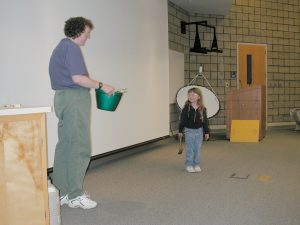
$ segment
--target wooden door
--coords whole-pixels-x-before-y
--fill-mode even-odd
[[[238,44],[238,56],[237,60],[238,70],[238,74],[237,78],[238,88],[246,88],[252,86],[262,85],[266,85],[266,45],[258,44],[244,44],[240,43],[242,44]]]

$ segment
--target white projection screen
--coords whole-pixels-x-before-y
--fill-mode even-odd
[[[0,91],[0,105],[17,103],[26,106],[53,106],[54,91],[51,90],[48,72],[48,62],[53,49],[64,35],[63,30],[64,23],[69,17],[81,16],[91,19],[95,27],[90,38],[82,49],[90,76],[95,79],[112,85],[118,88],[127,88],[128,92],[123,97],[115,113],[96,109],[95,91],[91,89],[92,101],[92,122],[91,126],[92,156],[98,155],[160,138],[169,134],[169,64],[168,41],[168,16],[167,1],[155,0],[125,0],[121,1],[101,0],[90,0],[86,1],[72,0],[61,0],[43,1],[29,0],[25,1],[15,0],[3,0],[0,4],[0,23],[3,30],[0,45],[1,74]],[[57,121],[54,111],[47,114],[48,162],[48,168],[53,166],[54,153],[57,140]]]

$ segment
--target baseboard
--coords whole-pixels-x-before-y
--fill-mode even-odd
[[[223,130],[221,131],[226,130],[226,125],[209,125],[210,130],[213,131],[218,131]],[[178,132],[178,130],[175,130],[170,132],[170,136],[176,135]]]
[[[226,129],[226,125],[211,125],[209,126],[211,130],[222,130]]]
[[[277,128],[291,126],[296,126],[296,122],[277,122],[273,123],[269,123],[267,124],[267,128]],[[227,129],[226,125],[210,125],[209,127],[211,131],[218,131],[225,130]],[[178,133],[178,130],[177,130],[170,132],[170,136],[172,136]]]
[[[91,156],[91,160],[89,161],[93,161],[98,159],[108,157],[106,156],[118,155],[120,153],[128,151],[136,148],[139,147],[156,142],[160,141],[161,140],[166,139],[170,137],[171,136],[168,135],[164,136],[150,140],[140,143],[139,143],[125,147],[114,150],[104,153]],[[48,174],[53,172],[53,167],[51,167],[47,169],[47,172],[48,176],[50,175]]]
[[[273,127],[288,126],[294,126],[297,124],[294,122],[277,122],[275,123],[269,123],[268,122],[267,127]]]

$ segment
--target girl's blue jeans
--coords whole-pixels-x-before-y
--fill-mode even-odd
[[[184,131],[185,137],[186,153],[186,157],[185,166],[199,166],[200,164],[200,158],[201,148],[203,140],[203,130],[202,128],[196,129],[185,128]]]

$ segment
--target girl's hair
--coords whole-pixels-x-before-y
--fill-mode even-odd
[[[65,35],[73,39],[79,37],[84,31],[86,26],[87,26],[91,29],[95,28],[90,20],[83,17],[71,17],[73,18],[69,18],[65,23],[64,30]]]
[[[203,103],[203,99],[201,90],[199,88],[193,87],[195,88],[192,88],[188,90],[188,94],[192,92],[193,92],[199,96],[201,98],[199,98],[197,103],[198,103],[200,111],[201,109],[202,111],[205,107]],[[187,102],[186,100],[185,105],[191,104],[190,103],[190,102],[187,98]]]

